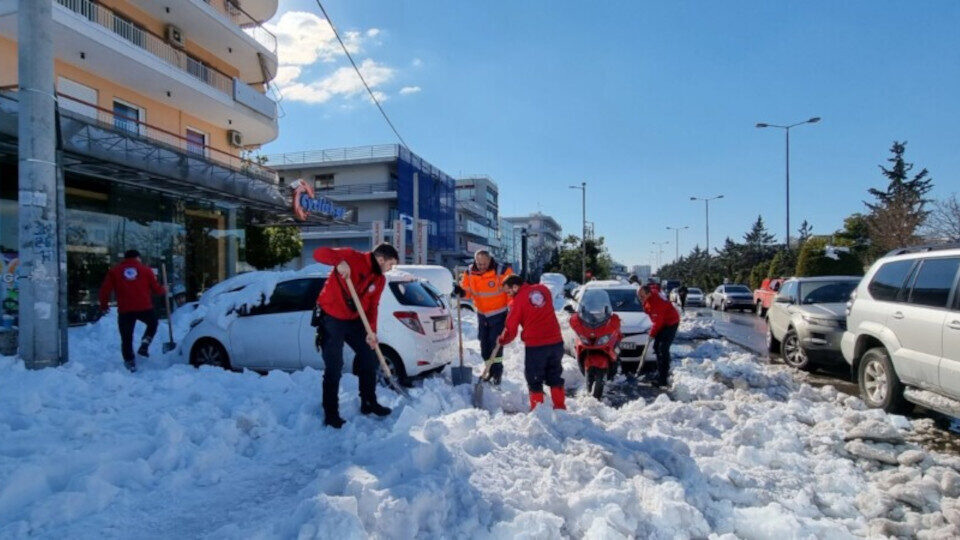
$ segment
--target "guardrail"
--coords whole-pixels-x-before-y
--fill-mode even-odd
[[[296,152],[268,155],[267,159],[273,166],[292,165],[301,165],[334,161],[340,161],[366,159],[393,158],[398,156],[398,145],[392,144],[388,145],[381,145]]]

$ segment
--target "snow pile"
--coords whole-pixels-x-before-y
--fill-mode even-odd
[[[30,373],[12,358],[0,358],[0,537],[208,537],[212,538],[611,537],[847,538],[861,535],[960,536],[960,458],[930,453],[905,441],[913,425],[905,418],[865,409],[862,403],[829,387],[818,389],[796,382],[788,369],[764,364],[723,340],[675,344],[674,389],[653,399],[632,401],[617,410],[586,396],[571,395],[566,412],[543,407],[531,414],[505,414],[526,409],[521,345],[510,345],[505,352],[505,380],[485,410],[470,407],[471,386],[451,387],[443,377],[425,380],[408,401],[381,388],[380,401],[396,410],[384,420],[359,415],[356,378],[343,377],[340,408],[348,423],[341,432],[321,427],[319,373],[313,370],[257,376],[150,359],[136,375],[125,372],[118,357],[115,319],[71,331],[72,362],[60,368]],[[480,370],[475,316],[464,312],[466,362]],[[583,383],[569,356],[563,374],[571,388]],[[707,333],[702,321],[683,319],[682,334]]]
[[[692,311],[681,314],[681,324],[678,330],[676,339],[681,340],[688,340],[718,338],[721,336],[714,326],[714,320],[710,317],[700,317],[699,313]]]

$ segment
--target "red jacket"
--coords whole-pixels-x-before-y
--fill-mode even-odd
[[[334,267],[344,261],[350,266],[351,278],[362,307],[373,331],[377,332],[377,320],[379,303],[386,281],[371,253],[359,252],[349,248],[328,248],[322,247],[314,250],[314,260]],[[351,295],[343,279],[334,268],[317,298],[317,303],[326,314],[342,320],[354,320],[360,317],[353,304]]]
[[[521,338],[526,347],[533,347],[557,344],[562,342],[560,327],[553,307],[552,294],[548,288],[540,284],[533,285],[525,284],[520,287],[510,306],[503,336],[499,341],[501,345],[505,345],[517,338],[518,326],[523,325]]]
[[[160,285],[153,271],[137,259],[126,259],[109,270],[100,288],[99,297],[101,310],[106,311],[112,294],[116,290],[118,313],[145,311],[153,309],[153,300],[151,294],[161,295],[166,293],[166,289]]]
[[[652,292],[645,301],[643,306],[644,310],[652,320],[652,326],[649,336],[654,338],[663,327],[679,324],[680,318],[679,313],[672,303],[665,299],[657,292]]]

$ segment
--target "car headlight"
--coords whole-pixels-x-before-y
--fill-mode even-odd
[[[610,335],[606,335],[601,337],[597,340],[596,344],[601,346],[607,344],[610,340],[611,336]]]
[[[839,327],[839,320],[835,319],[818,317],[804,314],[802,316],[803,320],[810,324],[829,327]]]

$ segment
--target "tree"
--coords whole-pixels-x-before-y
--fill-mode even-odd
[[[909,178],[913,164],[904,162],[905,143],[894,141],[890,151],[894,155],[887,160],[893,165],[889,168],[880,166],[882,173],[889,180],[885,190],[870,188],[869,193],[875,198],[874,202],[864,202],[870,210],[867,220],[868,233],[873,245],[883,251],[917,243],[919,239],[916,233],[923,224],[930,212],[925,205],[931,201],[924,196],[933,188],[932,178],[928,178],[928,172],[926,168]]]
[[[831,275],[854,276],[862,275],[864,271],[863,263],[850,251],[845,251],[841,249],[834,249],[828,254],[826,248],[830,242],[829,237],[811,237],[804,245],[799,254],[795,275],[802,277]]]
[[[791,277],[795,272],[797,260],[797,252],[793,250],[781,250],[775,254],[768,265],[767,278]]]
[[[744,252],[748,258],[744,263],[746,267],[751,267],[763,260],[765,260],[772,256],[773,248],[775,237],[767,230],[763,221],[762,216],[758,215],[758,219],[754,223],[751,228],[744,236]]]
[[[960,200],[958,200],[958,195],[955,193],[948,198],[936,201],[933,206],[933,210],[929,216],[925,231],[927,234],[937,241],[948,242],[960,242]]]
[[[565,275],[568,280],[579,282],[582,280],[582,269],[583,245],[579,237],[575,235],[568,235],[564,240],[560,248],[558,264],[545,267],[545,271],[559,272]],[[586,269],[593,276],[599,279],[609,278],[612,260],[604,244],[604,237],[596,239],[589,238],[586,242],[587,262]]]
[[[802,245],[812,236],[812,232],[813,228],[806,219],[804,219],[798,231],[798,246],[802,248]]]
[[[274,227],[251,225],[246,227],[246,246],[245,253],[246,261],[257,269],[270,269],[288,262],[301,254],[303,246],[299,229],[295,227]]]

